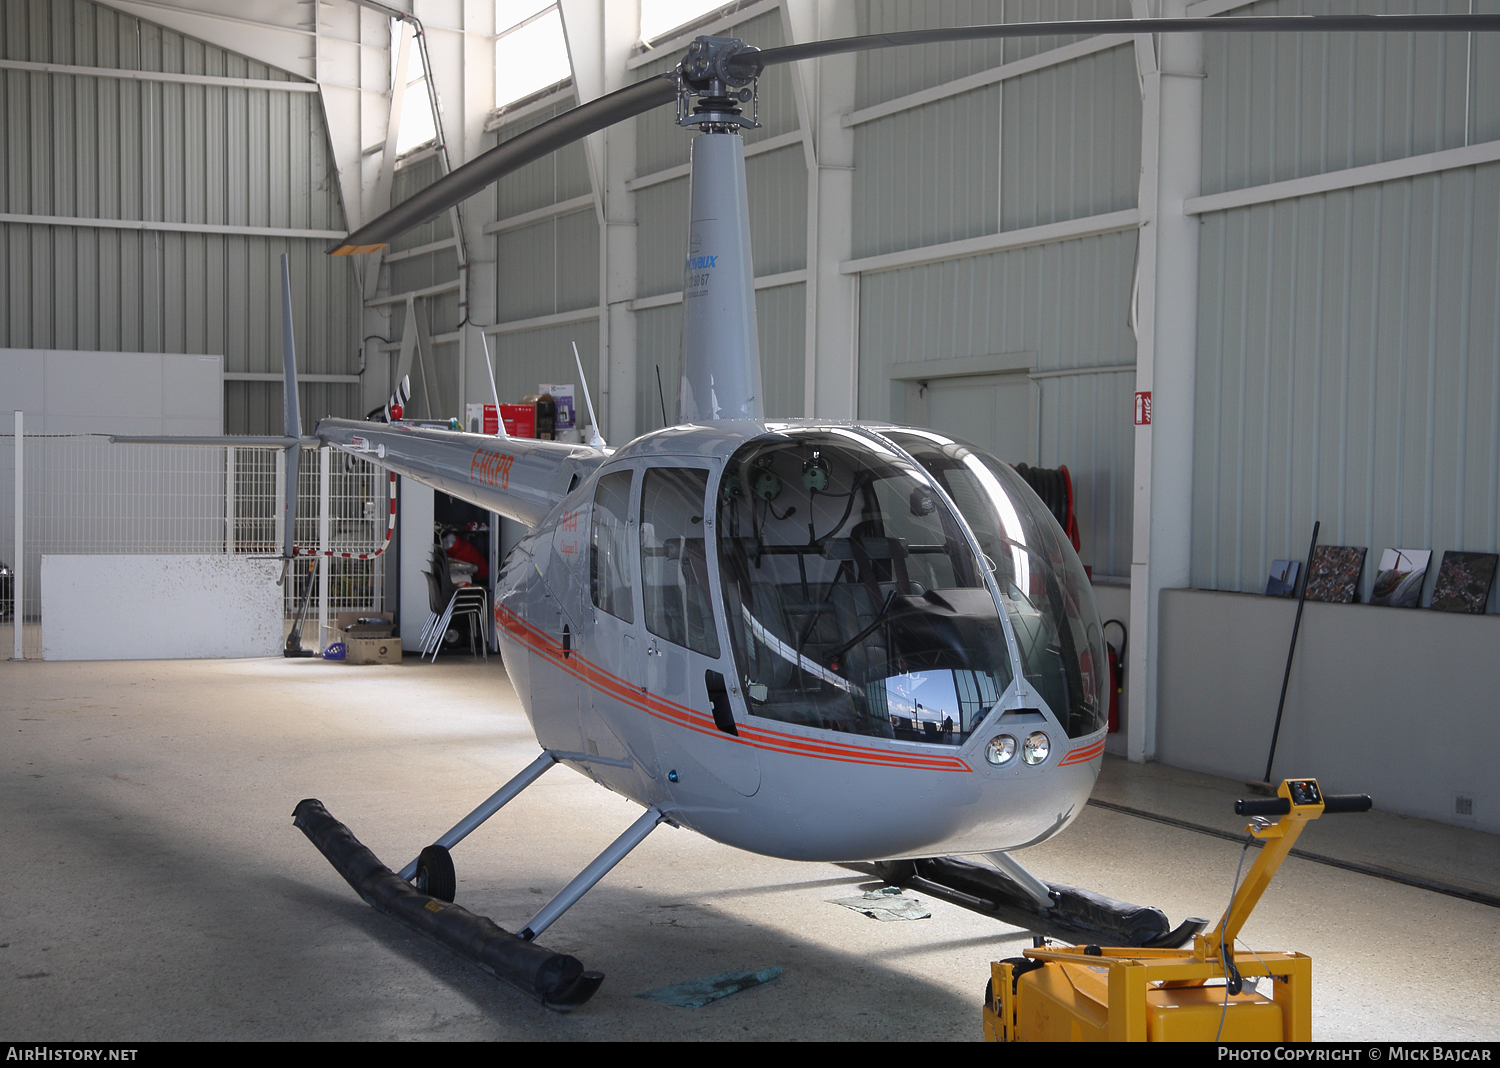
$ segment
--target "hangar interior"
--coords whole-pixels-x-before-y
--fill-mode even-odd
[[[5,895],[12,960],[6,1032],[209,1037],[549,1037],[556,1020],[379,923],[285,827],[290,806],[331,776],[393,856],[432,832],[422,798],[460,812],[523,764],[530,734],[498,662],[345,667],[316,662],[163,661],[55,664],[141,632],[209,629],[256,595],[290,616],[303,586],[275,587],[263,557],[281,539],[280,488],[297,479],[299,543],[383,550],[387,481],[374,465],[309,448],[293,476],[270,448],[109,447],[102,433],[277,435],[282,419],[280,256],[288,257],[304,431],[320,416],[363,418],[409,376],[414,416],[463,419],[465,404],[512,401],[583,374],[611,445],[664,426],[678,401],[689,139],[660,108],[542,158],[370,255],[329,257],[329,245],[472,159],[580,103],[673,69],[693,36],[733,36],[762,47],[930,27],[1071,18],[1407,12],[1401,1],[977,0],[914,5],[883,0],[748,0],[716,6],[629,0],[1,0],[0,408],[20,413],[0,443],[0,560],[14,568],[4,717],[15,729],[5,808],[27,814],[26,893]],[[1295,616],[1300,621],[1275,769],[1374,797],[1379,822],[1309,847],[1493,897],[1500,892],[1496,625],[1500,596],[1477,615],[1430,608],[1442,554],[1500,552],[1500,33],[1106,34],[920,46],[767,68],[745,149],[765,416],[907,423],[969,439],[1010,462],[1071,471],[1080,538],[1101,615],[1127,630],[1123,700],[1098,796],[1229,830],[1227,791],[1262,777]],[[596,954],[620,916],[633,931],[611,1010],[563,1023],[576,1037],[663,1033],[629,1010],[663,938],[688,957],[671,979],[716,969],[685,926],[757,959],[756,928],[815,979],[813,1036],[975,1037],[980,989],[997,942],[976,917],[935,917],[936,938],[881,924],[877,949],[823,919],[807,932],[783,916],[870,876],[750,858],[678,832],[633,854],[566,938]],[[1339,961],[1316,995],[1320,1037],[1493,1037],[1495,1010],[1467,993],[1392,1015],[1391,955],[1420,952],[1441,922],[1482,947],[1495,908],[1300,865],[1263,930],[1272,940]],[[1044,851],[1048,876],[1183,913],[1218,912],[1238,858],[1094,807]],[[403,477],[390,552],[320,569],[312,627],[323,646],[337,611],[390,610],[413,636],[425,620],[434,493]],[[42,949],[81,924],[108,941],[166,884],[206,896],[137,988],[91,979],[50,1008]],[[578,865],[550,855],[538,803],[472,878],[501,925]],[[1366,548],[1354,605],[1262,596],[1274,560],[1302,560],[1315,521],[1323,544]],[[99,607],[88,558],[201,557],[201,572],[144,572],[131,601]],[[1416,609],[1369,605],[1384,548],[1433,554]],[[310,1009],[306,968],[335,985],[415,961],[442,981],[435,995],[408,975],[363,1003],[349,985],[325,1018]],[[547,785],[572,834],[592,842],[621,800],[562,774]],[[279,903],[309,911],[213,995],[215,939],[254,940]],[[747,1038],[786,1034],[802,1011],[769,986],[741,1026]],[[851,973],[887,1007],[856,1023],[843,1008]],[[181,1032],[163,1030],[161,1000],[184,997],[205,1011]],[[524,531],[492,516],[491,571]],[[63,898],[68,925],[37,921],[36,891]],[[1492,0],[1444,0],[1420,10],[1500,12]],[[1485,966],[1462,954],[1437,974],[1456,984]],[[1165,854],[1183,858],[1180,886],[1153,881]],[[262,781],[228,758],[238,749],[272,765]],[[681,1034],[726,1038],[723,1013]],[[355,964],[339,978],[309,945]],[[58,864],[89,873],[60,887]],[[115,732],[114,756],[86,748]],[[144,945],[114,957],[128,974]]]

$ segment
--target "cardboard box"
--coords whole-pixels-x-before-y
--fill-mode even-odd
[[[508,436],[516,438],[536,438],[536,408],[534,404],[501,404],[500,415]]]
[[[569,430],[574,429],[577,425],[574,403],[574,386],[570,384],[539,384],[538,394],[549,394],[554,400],[556,407],[554,422],[554,431]]]
[[[335,641],[348,641],[354,638],[389,638],[394,632],[394,612],[356,611],[335,613],[334,628],[336,632]]]
[[[346,646],[345,662],[352,664],[401,664],[403,651],[401,639],[389,637],[381,638],[351,638],[343,639]]]
[[[466,406],[466,428],[469,432],[490,435],[499,435],[501,423],[497,406],[493,404],[469,403]]]

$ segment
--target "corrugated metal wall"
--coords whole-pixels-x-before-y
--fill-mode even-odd
[[[1500,138],[1500,34],[1304,34],[1207,35],[1205,42],[1203,193],[1215,193]],[[1337,10],[1362,13],[1495,11],[1494,2],[1471,5],[1469,0],[1445,0],[1423,4],[1367,2],[1339,4]],[[1234,12],[1247,15],[1316,13],[1326,8],[1278,0]]]
[[[599,301],[600,251],[597,216],[592,203],[580,210],[487,237],[497,258],[497,321],[501,323],[598,306]],[[570,343],[576,342],[597,403],[600,386],[598,374],[599,333],[596,319],[571,324],[500,335],[490,339],[500,400],[510,403],[536,391],[540,382],[574,382],[577,377]],[[497,217],[503,219],[591,193],[584,146],[579,142],[531,164],[498,183],[493,192]],[[574,98],[569,96],[547,107],[501,127],[494,136],[497,145],[574,106]],[[478,392],[470,382],[470,400],[488,392],[487,382]]]
[[[1137,203],[1140,174],[1141,99],[1133,49],[1120,47],[1003,82],[1000,152],[1001,230],[1009,230],[1134,207]]]
[[[414,352],[409,373],[412,389],[409,411],[422,417],[443,418],[463,415],[459,378],[458,344],[448,341],[429,340],[427,349]],[[457,249],[452,243],[385,265],[383,287],[392,295],[458,282],[459,275]],[[414,309],[419,312],[415,328],[420,338],[423,321],[430,340],[455,332],[462,317],[457,288],[415,298]],[[442,176],[442,162],[433,154],[424,158],[414,153],[398,167],[392,178],[392,204],[401,203]],[[453,240],[451,214],[447,212],[395,239],[388,248],[393,254]],[[407,309],[405,303],[390,304],[390,343],[400,343],[406,328]],[[396,367],[396,356],[392,354],[392,367]]]
[[[533,317],[598,305],[599,297],[599,238],[597,217],[592,204],[582,210],[495,235],[498,270],[497,308],[499,321]],[[581,141],[531,164],[498,183],[495,188],[496,217],[502,219],[591,193],[584,147]],[[574,106],[571,95],[566,100],[501,128],[495,143],[509,139]]]
[[[1383,548],[1432,549],[1428,593],[1443,550],[1496,551],[1500,536],[1500,164],[1488,164],[1205,215],[1201,232],[1192,576],[1195,587],[1263,591],[1272,559],[1303,557],[1314,519],[1322,522],[1321,542],[1369,548],[1360,596],[1367,598]],[[1204,185],[1208,191],[1230,189],[1464,145],[1500,137],[1500,39],[1451,34],[1414,37],[1209,40],[1205,100]]]
[[[1043,376],[1036,379],[1036,460],[1045,466],[1068,465],[1074,478],[1085,560],[1100,575],[1128,575],[1131,555],[1134,372],[1093,373],[1092,368],[1134,364],[1136,343],[1127,323],[1137,235],[1127,232],[867,274],[860,286],[859,415],[871,419],[902,418],[890,375],[893,363],[1020,354]],[[1132,50],[1121,46],[856,126],[855,256],[875,255],[1134,207],[1139,179],[1140,93]],[[871,52],[859,58],[858,107],[868,106],[1065,44],[1067,40],[1048,39]],[[919,6],[871,1],[860,5],[860,31],[873,33],[984,21],[1129,17],[1129,3],[1106,0],[1061,5],[1007,2]]]
[[[684,275],[683,262],[687,243],[689,192],[689,180],[686,176],[643,188],[635,194],[638,224],[637,235],[637,296],[651,296],[682,291]],[[678,134],[686,142],[689,137],[679,130]],[[752,236],[752,251],[756,247]]]
[[[660,428],[675,421],[680,382],[680,344],[682,319],[680,303],[638,311],[635,316],[637,333],[636,417],[638,434]]]
[[[597,411],[600,403],[600,379],[598,371],[599,333],[596,320],[586,321],[497,336],[490,339],[491,351],[497,365],[496,385],[501,401],[512,402],[536,391],[539,384],[560,382],[578,385],[572,345],[576,343]],[[588,422],[587,409],[581,388],[575,391],[576,408],[581,424]],[[471,388],[471,394],[476,400],[481,392]],[[482,392],[488,392],[488,382],[482,386]],[[623,439],[611,444],[620,445],[626,443]]]
[[[1078,37],[1042,37],[934,45],[872,51],[861,56],[856,85],[856,108],[860,108],[931,87],[1074,42]],[[859,0],[856,9],[860,33],[886,33],[950,26],[1131,17],[1129,0],[948,0],[936,3],[914,4],[906,0]]]
[[[344,223],[322,112],[316,94],[8,70],[0,78],[0,140],[6,146],[0,200],[6,213],[341,231]],[[300,369],[310,373],[356,373],[359,359],[357,301],[349,264],[322,255],[326,239],[282,238],[5,223],[0,265],[0,344],[15,347],[223,354],[226,372],[278,373],[281,365],[279,255],[290,253]],[[0,0],[0,56],[25,61],[290,81],[286,73],[83,0]],[[227,382],[224,427],[230,433],[277,433],[281,422],[280,383]],[[355,414],[357,386],[309,383],[301,388],[304,417]]]
[[[893,363],[1021,353],[1036,371],[1080,370],[1134,363],[1135,341],[1127,321],[1137,235],[1133,231],[866,275],[861,281],[860,417],[884,419],[891,415]],[[1070,466],[1084,543],[1082,558],[1101,575],[1128,575],[1130,561],[1133,451],[1132,400],[1135,374],[1131,371],[1038,377],[1037,461],[1047,467]],[[951,433],[980,437],[980,430],[945,427]]]
[[[992,233],[999,229],[1000,181],[1001,86],[993,85],[859,125],[855,130],[854,213],[853,253],[858,258]]]

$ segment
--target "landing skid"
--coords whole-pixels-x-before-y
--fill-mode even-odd
[[[1024,874],[1033,889],[995,868],[951,856],[910,861],[883,862],[875,864],[876,875],[892,883],[910,888],[1038,934],[1080,944],[1164,948],[1182,947],[1206,927],[1208,921],[1191,917],[1174,929],[1160,909],[1117,901],[1084,890],[1045,882]],[[1042,888],[1052,904],[1043,906],[1038,888]]]
[[[294,823],[366,902],[534,997],[555,1011],[569,1011],[587,1001],[603,982],[603,973],[585,970],[575,958],[541,949],[533,941],[614,867],[660,823],[673,821],[652,806],[515,934],[452,903],[456,884],[449,850],[562,759],[601,760],[579,754],[547,751],[397,873],[387,868],[315,799],[302,800],[293,812]]]
[[[300,801],[294,812],[294,822],[368,904],[536,998],[553,1010],[566,1012],[586,1002],[598,989],[604,977],[600,972],[585,970],[576,957],[555,953],[500,928],[489,919],[422,892],[391,871],[316,799]]]

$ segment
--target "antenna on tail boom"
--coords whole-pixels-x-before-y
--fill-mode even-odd
[[[591,432],[588,444],[592,447],[601,450],[607,448],[606,442],[599,430],[598,423],[576,342],[571,342],[572,348],[587,406],[589,411]]]

